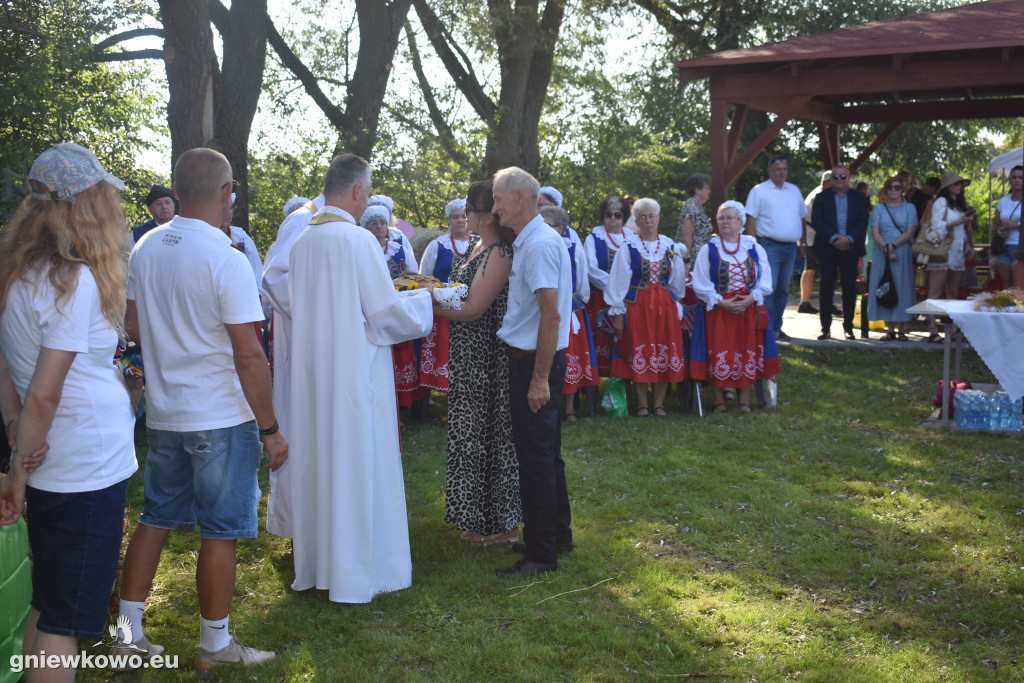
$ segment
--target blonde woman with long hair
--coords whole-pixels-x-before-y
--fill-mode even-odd
[[[4,415],[17,446],[10,475],[0,483],[0,525],[16,522],[26,501],[30,546],[34,555],[32,608],[22,650],[27,655],[77,655],[79,639],[97,641],[103,634],[118,561],[128,478],[137,470],[133,441],[133,413],[126,388],[112,361],[125,315],[125,221],[119,193],[125,185],[106,171],[90,151],[70,143],[61,143],[40,154],[28,176],[31,195],[24,199],[0,241],[0,344],[9,369],[0,379],[8,390],[12,382],[22,403],[18,416]],[[26,680],[74,680],[75,668],[59,669],[27,668]],[[49,450],[37,468],[22,455],[40,450],[47,443]],[[162,651],[156,645],[137,653],[144,657]]]

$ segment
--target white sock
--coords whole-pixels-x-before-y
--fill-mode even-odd
[[[142,619],[145,605],[144,601],[137,602],[121,599],[119,606],[119,617],[127,617],[131,633],[127,634],[122,632],[118,633],[118,637],[127,642],[134,642],[138,640],[142,637],[143,633]]]
[[[208,620],[201,617],[201,626],[200,647],[208,652],[215,652],[226,648],[230,643],[230,634],[228,628],[229,616],[219,620]]]

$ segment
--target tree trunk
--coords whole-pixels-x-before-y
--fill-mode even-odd
[[[159,7],[165,31],[164,57],[169,93],[167,120],[171,135],[172,151],[171,168],[182,153],[191,148],[208,145],[215,136],[215,115],[218,99],[218,64],[213,48],[213,38],[207,0],[159,0]]]
[[[220,100],[216,115],[215,144],[226,155],[232,166],[234,177],[239,183],[235,224],[247,230],[249,222],[248,199],[248,142],[262,87],[267,45],[267,0],[246,0],[246,2],[234,2],[229,12],[222,14],[224,20],[216,23],[223,40],[223,62],[220,83]]]

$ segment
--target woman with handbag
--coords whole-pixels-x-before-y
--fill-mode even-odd
[[[952,239],[945,260],[940,256],[930,256],[926,266],[928,277],[928,299],[942,298],[957,299],[968,253],[973,253],[973,228],[976,212],[965,203],[964,190],[971,182],[955,172],[950,171],[943,174],[940,179],[941,187],[933,203],[927,224],[924,228],[923,239],[935,246],[951,235]],[[928,316],[930,335],[927,342],[941,344],[942,338],[939,334],[935,316]]]
[[[729,200],[720,205],[717,215],[718,231],[702,248],[694,260],[693,287],[697,297],[706,304],[707,316],[699,316],[694,326],[691,347],[690,373],[692,378],[711,382],[714,394],[714,413],[726,412],[725,389],[736,389],[741,412],[750,412],[749,400],[750,388],[757,380],[773,377],[779,373],[780,367],[774,335],[763,299],[772,292],[772,276],[766,253],[753,237],[741,234],[746,220],[745,208],[740,202]]]
[[[1009,180],[1011,192],[1001,198],[997,204],[992,223],[993,237],[991,253],[991,263],[995,272],[1000,278],[1003,288],[1016,287],[1015,268],[1018,260],[1016,256],[1020,243],[1020,233],[1022,194],[1024,186],[1024,166],[1018,165],[1010,169]]]
[[[914,265],[911,243],[917,228],[917,214],[914,205],[903,199],[903,187],[897,177],[889,177],[884,184],[881,202],[873,209],[870,220],[870,229],[874,244],[871,262],[871,273],[868,290],[871,294],[868,303],[868,320],[884,320],[888,329],[883,339],[887,341],[908,341],[907,329],[913,317],[904,310],[915,303],[914,278]],[[887,268],[891,276],[892,288],[899,300],[894,304],[886,307],[877,294]]]

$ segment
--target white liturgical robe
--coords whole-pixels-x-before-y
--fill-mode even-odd
[[[331,602],[368,603],[377,593],[411,587],[412,573],[391,344],[428,335],[432,325],[432,298],[427,290],[396,293],[375,236],[350,222],[352,217],[335,207],[325,206],[296,240],[290,254],[290,296],[292,312],[290,453],[295,575],[293,590],[328,589]]]
[[[273,305],[273,353],[274,371],[273,400],[281,432],[290,443],[292,432],[289,407],[290,397],[289,367],[291,327],[291,311],[289,293],[289,256],[294,241],[308,225],[313,216],[313,210],[306,205],[289,214],[279,228],[277,239],[267,252],[263,275],[263,290]],[[268,500],[267,529],[269,533],[288,538],[292,538],[292,508],[290,496],[290,466],[287,460],[277,471],[270,472],[270,491]],[[323,194],[312,200],[314,207],[323,206]]]

